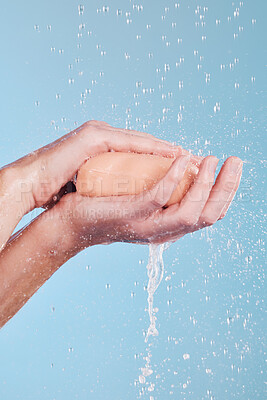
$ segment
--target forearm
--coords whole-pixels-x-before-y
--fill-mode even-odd
[[[81,247],[77,246],[73,236],[67,226],[58,213],[51,210],[37,217],[34,221],[11,239],[3,250],[0,255],[0,327],[2,327],[29,299],[51,276],[59,267],[81,250]]]

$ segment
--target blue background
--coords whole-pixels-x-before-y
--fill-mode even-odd
[[[141,3],[117,0],[79,2],[72,0],[21,1],[1,2],[0,24],[1,44],[1,136],[0,143],[1,165],[6,164],[54,140],[89,119],[103,120],[114,126],[141,130],[183,145],[199,154],[214,154],[220,158],[220,166],[229,155],[236,155],[244,160],[243,178],[237,195],[226,217],[212,227],[185,237],[164,252],[165,276],[156,293],[154,304],[159,308],[157,324],[160,336],[150,339],[153,375],[146,382],[156,384],[153,393],[137,381],[147,353],[144,334],[149,324],[146,308],[147,294],[143,287],[147,284],[146,266],[148,258],[148,246],[121,244],[90,248],[66,263],[0,332],[0,400],[137,399],[209,399],[213,400],[238,399],[242,400],[263,399],[266,376],[264,361],[266,323],[264,319],[265,302],[264,279],[265,248],[264,223],[264,151],[266,147],[266,1],[221,1],[217,0],[145,1]],[[31,220],[40,211],[34,211],[23,219],[19,227]],[[79,15],[79,5],[84,5],[84,13]]]

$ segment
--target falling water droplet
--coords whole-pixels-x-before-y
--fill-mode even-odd
[[[84,12],[84,5],[78,5],[78,12],[80,16],[82,16]]]

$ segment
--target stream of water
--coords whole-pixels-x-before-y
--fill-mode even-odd
[[[153,308],[154,302],[154,295],[162,280],[164,273],[164,269],[163,254],[164,250],[169,247],[169,243],[159,244],[161,245],[153,244],[149,244],[149,258],[147,266],[147,274],[149,279],[147,287],[148,297],[148,312],[149,316],[150,324],[147,331],[145,339],[145,343],[148,343],[149,337],[152,336],[158,336],[159,333],[156,327],[156,321],[157,319],[155,314],[158,310],[157,308]],[[146,383],[146,378],[151,375],[153,371],[151,367],[151,358],[152,354],[150,348],[150,344],[147,349],[147,356],[143,358],[146,362],[145,367],[141,368],[142,373],[139,377],[139,382],[142,384]],[[151,383],[148,387],[148,391],[150,392],[154,391],[154,384]]]

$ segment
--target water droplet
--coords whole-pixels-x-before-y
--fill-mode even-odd
[[[39,25],[34,25],[34,29],[35,31],[40,32],[39,27]]]
[[[234,18],[238,17],[239,15],[239,10],[237,7],[236,10],[234,12]]]
[[[205,368],[207,369],[205,370],[207,374],[211,374],[212,372],[213,371],[209,368]]]
[[[148,391],[151,391],[149,392],[154,391],[155,384],[151,383],[149,387],[148,386]]]
[[[85,269],[86,267],[86,270],[91,270],[92,269],[91,265],[86,265]]]
[[[80,16],[83,15],[84,11],[84,5],[78,5],[78,12]]]
[[[40,104],[40,103],[37,99],[35,102],[35,106],[37,106],[37,108]]]
[[[108,283],[105,285],[106,289],[110,289],[111,285]]]
[[[116,16],[121,16],[122,14],[122,10],[121,9],[117,9],[116,14],[118,15]]]
[[[182,114],[183,113],[179,112],[177,118],[178,123],[182,122]]]
[[[214,113],[221,111],[220,110],[220,103],[218,102],[217,101],[214,107]]]
[[[142,375],[140,375],[139,378],[139,382],[142,384],[144,384],[146,381],[145,377]]]
[[[52,30],[52,26],[51,25],[47,25],[47,30],[50,31]]]
[[[187,353],[183,354],[184,361],[185,360],[186,360],[190,358],[190,355]]]
[[[171,71],[170,70],[170,65],[169,64],[165,64],[164,67],[165,72]]]
[[[71,353],[75,350],[71,347],[68,349],[69,353]]]

